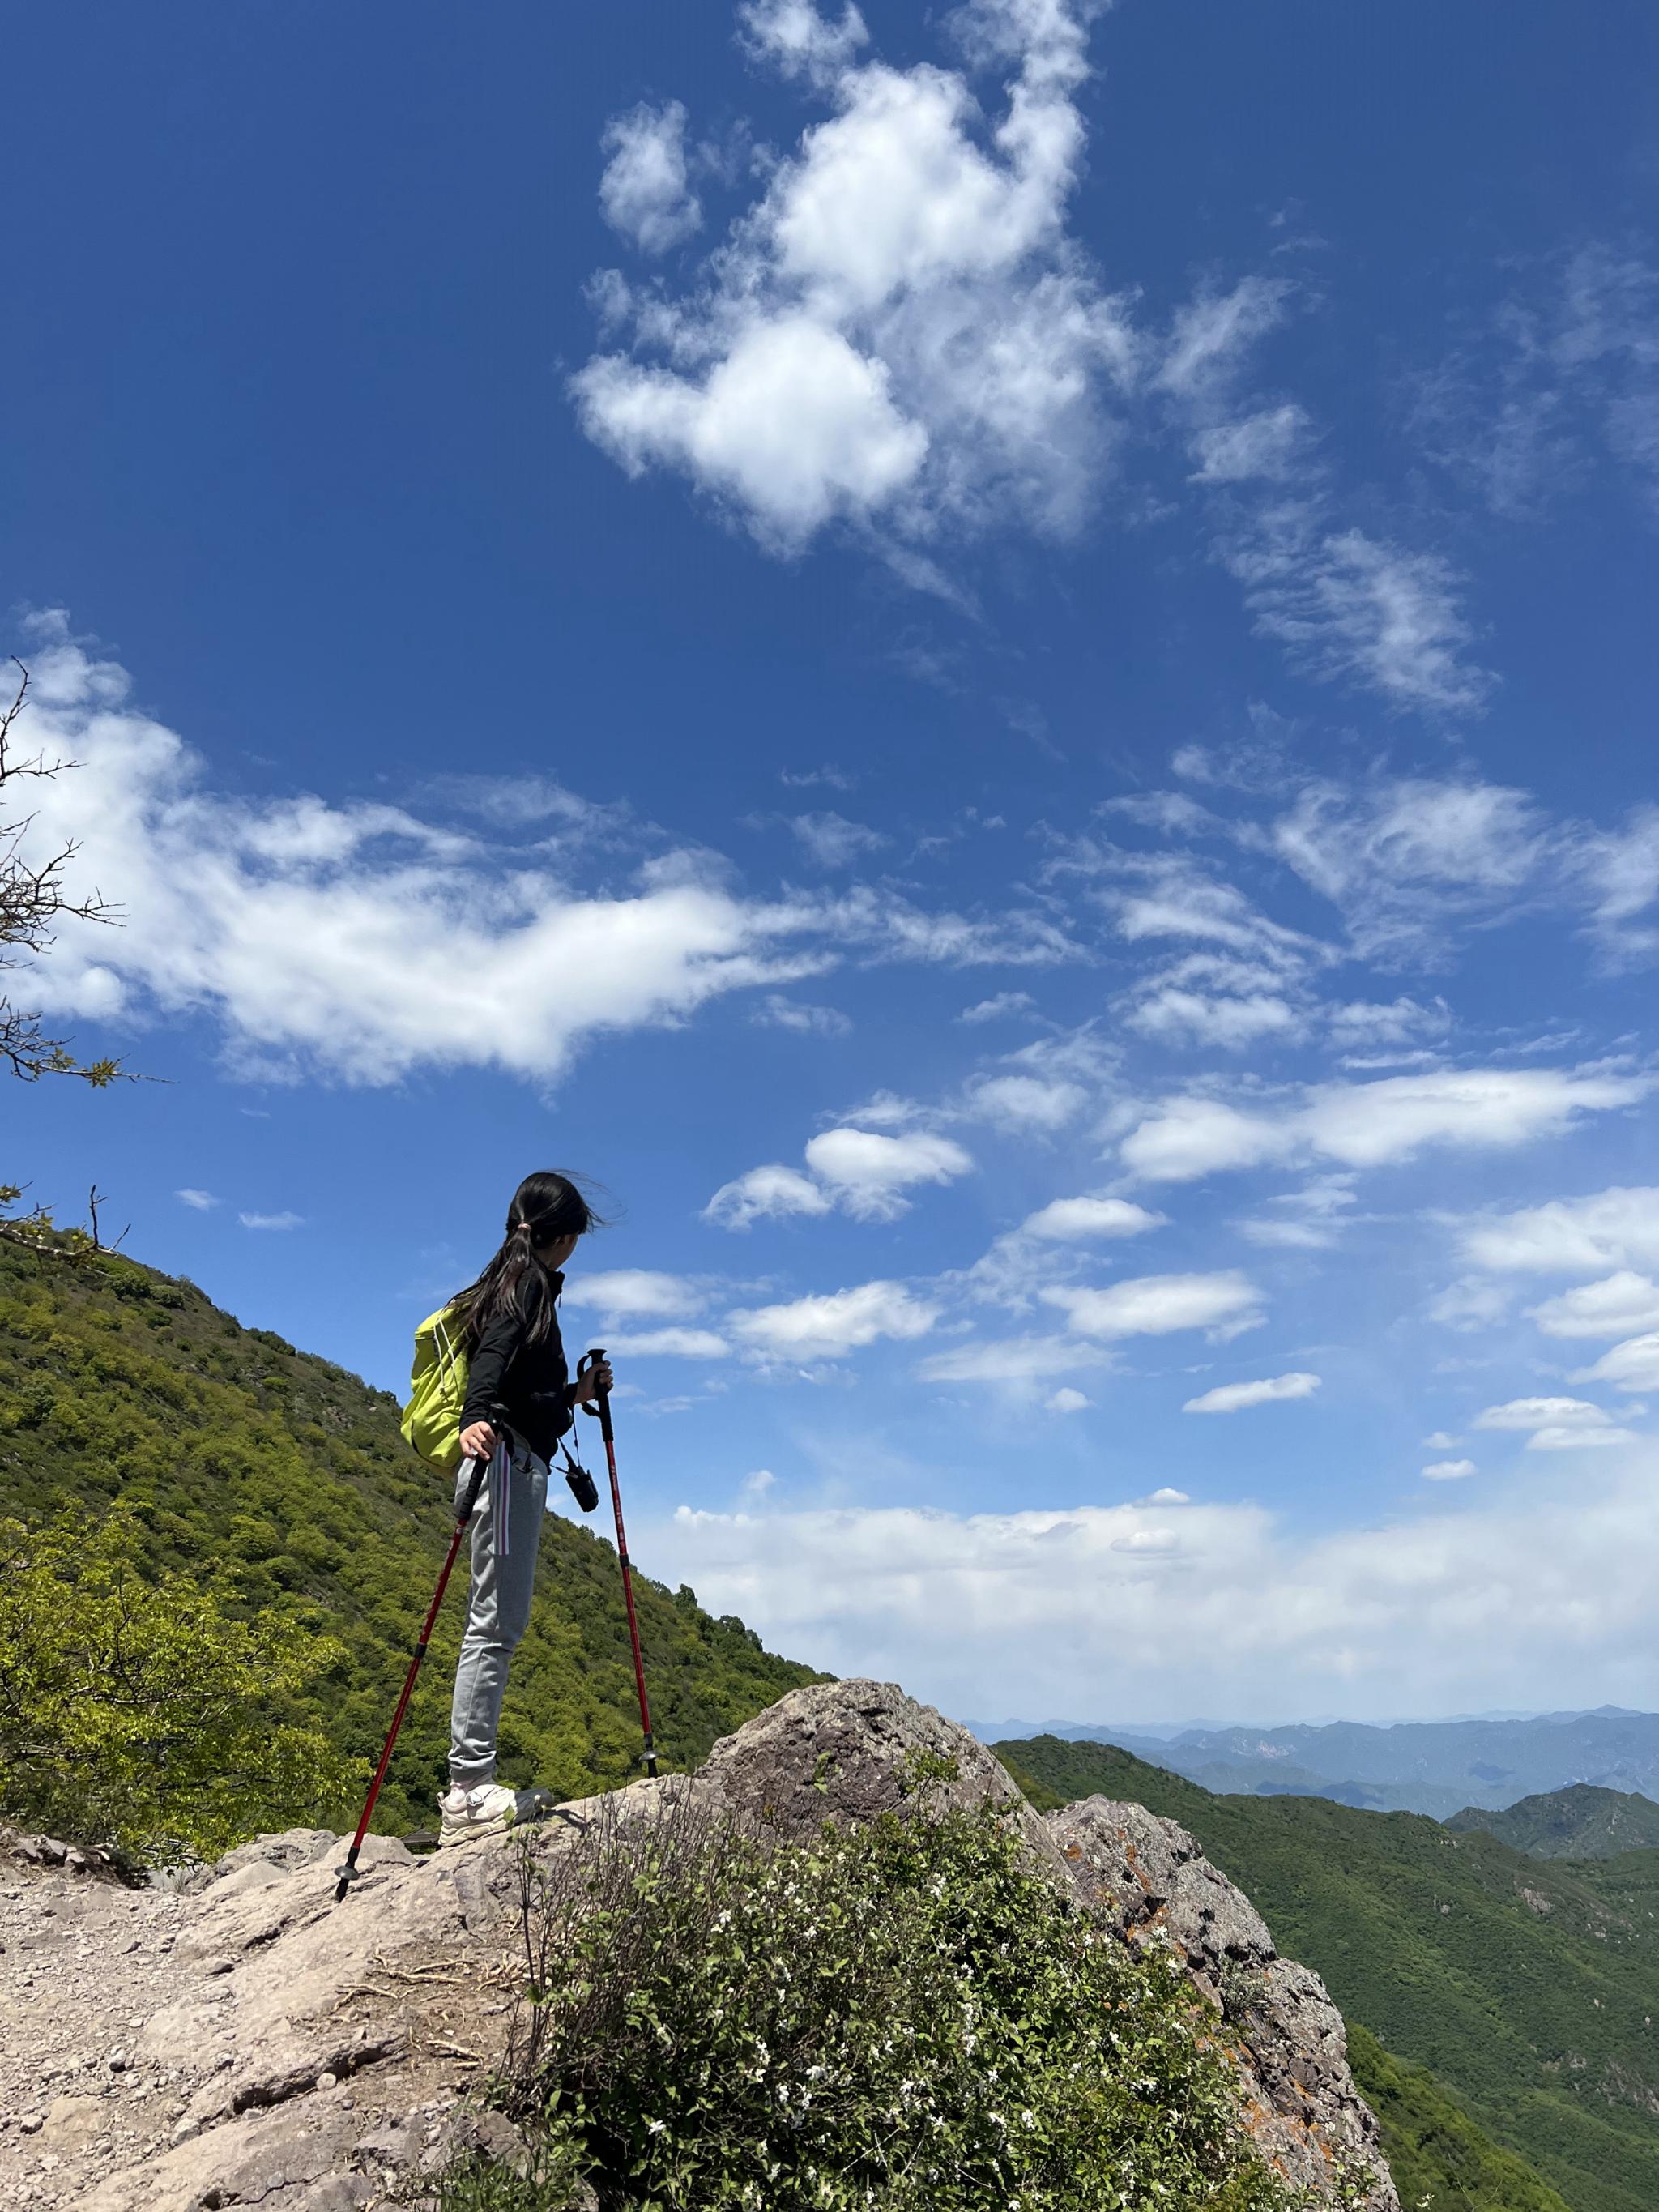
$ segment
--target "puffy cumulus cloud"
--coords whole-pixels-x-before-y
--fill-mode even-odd
[[[1474,1218],[1462,1231],[1462,1247],[1468,1260],[1480,1268],[1504,1273],[1593,1273],[1604,1268],[1659,1265],[1659,1187],[1613,1187],[1580,1199],[1551,1200],[1506,1214]]]
[[[1260,1323],[1260,1292],[1248,1278],[1236,1270],[1206,1273],[1172,1274],[1132,1279],[1102,1288],[1052,1285],[1041,1292],[1044,1301],[1065,1311],[1070,1328],[1082,1336],[1109,1341],[1137,1335],[1158,1335],[1200,1328],[1223,1340]]]
[[[829,1192],[806,1175],[780,1163],[756,1167],[718,1188],[702,1212],[702,1220],[733,1231],[745,1231],[757,1220],[800,1216],[821,1216],[831,1212],[833,1202]]]
[[[895,1136],[855,1127],[837,1127],[813,1138],[805,1147],[807,1166],[844,1210],[860,1220],[890,1220],[907,1210],[910,1201],[906,1194],[919,1184],[945,1184],[972,1170],[972,1157],[951,1139],[920,1130]]]
[[[1537,1396],[1515,1400],[1484,1409],[1473,1424],[1476,1428],[1509,1431],[1530,1431],[1526,1449],[1539,1451],[1569,1450],[1621,1445],[1636,1441],[1634,1432],[1617,1426],[1605,1409],[1589,1401],[1562,1396]]]
[[[1120,1198],[1083,1196],[1054,1200],[1024,1218],[1018,1234],[1043,1241],[1069,1243],[1137,1236],[1166,1224],[1168,1217]]]
[[[830,1671],[901,1680],[911,1692],[958,1714],[1004,1711],[1008,1681],[1019,1680],[1028,1709],[1087,1717],[1105,1711],[1340,1711],[1370,1719],[1512,1705],[1641,1704],[1659,1668],[1659,1620],[1652,1603],[1652,1562],[1659,1540],[1659,1460],[1627,1445],[1602,1454],[1563,1485],[1545,1457],[1495,1497],[1453,1484],[1424,1488],[1418,1510],[1340,1534],[1310,1534],[1256,1506],[1147,1503],[976,1515],[885,1508],[740,1516],[685,1511],[635,1533],[637,1553],[667,1583],[690,1582],[713,1611],[736,1611],[769,1642]],[[1146,1542],[1160,1532],[1174,1541],[1163,1550]]]
[[[611,121],[601,142],[608,158],[599,185],[600,205],[606,222],[647,254],[661,253],[683,242],[701,227],[703,211],[689,183],[685,145],[686,109],[674,100],[655,108],[645,104]]]
[[[1587,1066],[1580,1069],[1480,1069],[1396,1076],[1362,1084],[1328,1084],[1307,1089],[1297,1103],[1237,1108],[1215,1097],[1188,1094],[1164,1100],[1121,1139],[1119,1156],[1130,1171],[1150,1181],[1183,1181],[1265,1163],[1326,1159],[1358,1169],[1391,1164],[1431,1147],[1510,1149],[1566,1129],[1586,1115],[1636,1103],[1652,1088],[1650,1078]]]
[[[598,1037],[644,1026],[676,1026],[719,996],[787,983],[834,965],[852,949],[873,960],[1056,959],[1072,950],[1049,921],[988,921],[930,912],[862,886],[833,898],[740,896],[716,855],[665,850],[659,834],[634,824],[628,873],[580,889],[586,866],[613,867],[622,833],[617,811],[574,802],[556,812],[558,867],[548,866],[546,793],[523,823],[494,823],[489,836],[432,824],[402,807],[297,796],[257,801],[214,792],[204,762],[178,734],[132,707],[127,672],[71,637],[66,617],[53,613],[28,623],[32,698],[15,727],[18,742],[77,762],[76,772],[40,786],[30,848],[79,847],[76,867],[124,915],[118,931],[67,921],[51,954],[31,973],[30,998],[49,1012],[124,1023],[200,1012],[220,1024],[234,1067],[272,1080],[313,1073],[365,1084],[393,1083],[416,1069],[488,1066],[544,1082],[556,1078]]]
[[[708,1294],[697,1285],[672,1273],[638,1269],[622,1269],[589,1273],[579,1272],[568,1275],[563,1295],[566,1305],[592,1308],[607,1319],[682,1319],[702,1310]]]
[[[1627,1393],[1659,1391],[1659,1330],[1639,1335],[1613,1346],[1590,1367],[1575,1373],[1571,1379],[1578,1382],[1603,1382]]]
[[[1135,347],[1123,316],[1065,229],[1085,137],[1077,96],[1086,74],[1082,9],[1055,0],[983,0],[958,17],[969,64],[1012,70],[1003,109],[987,118],[964,73],[924,63],[904,70],[863,57],[867,34],[856,9],[831,20],[802,0],[760,0],[740,16],[751,53],[808,86],[833,109],[769,171],[762,194],[682,295],[638,295],[612,276],[601,295],[629,327],[629,346],[596,356],[572,380],[584,429],[631,473],[668,467],[733,508],[769,546],[795,551],[837,519],[925,538],[945,516],[970,526],[1006,516],[1045,532],[1070,530],[1086,511],[1114,438],[1108,398],[1133,372]]]
[[[1650,1278],[1626,1268],[1588,1285],[1578,1286],[1528,1310],[1544,1334],[1562,1338],[1620,1338],[1659,1329],[1659,1288]]]
[[[1426,1464],[1419,1470],[1423,1480],[1441,1482],[1465,1480],[1476,1474],[1479,1471],[1475,1462],[1467,1458],[1458,1458]]]
[[[975,1116],[1013,1133],[1041,1134],[1055,1133],[1073,1121],[1089,1103],[1089,1094],[1079,1084],[1065,1078],[1045,1079],[1033,1074],[1012,1073],[980,1079],[969,1085],[966,1099],[967,1109]]]
[[[877,1280],[853,1288],[755,1309],[739,1310],[726,1316],[729,1331],[751,1355],[769,1362],[806,1362],[838,1358],[884,1339],[908,1342],[930,1333],[939,1316],[939,1308],[916,1297],[899,1282]]]
[[[1273,1377],[1218,1386],[1184,1402],[1182,1413],[1202,1414],[1225,1414],[1268,1403],[1310,1398],[1321,1386],[1322,1378],[1311,1373],[1295,1371]]]
[[[1048,1410],[1065,1414],[1073,1413],[1089,1408],[1093,1402],[1082,1392],[1067,1385],[1057,1390],[1045,1401]]]

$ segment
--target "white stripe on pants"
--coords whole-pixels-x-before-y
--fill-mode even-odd
[[[469,1605],[454,1684],[449,1765],[452,1782],[467,1789],[494,1779],[497,1733],[510,1659],[528,1624],[548,1484],[548,1465],[514,1437],[501,1441],[473,1513]],[[465,1462],[456,1482],[456,1510],[459,1510],[470,1466]]]

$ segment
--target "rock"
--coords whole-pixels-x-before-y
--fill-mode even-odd
[[[1259,2148],[1287,2178],[1322,2203],[1335,2203],[1346,2174],[1358,2188],[1363,2212],[1401,2212],[1374,2117],[1360,2096],[1346,2063],[1345,2025],[1316,1974],[1279,1957],[1265,1923],[1243,1895],[1207,1860],[1188,1831],[1138,1806],[1094,1796],[1047,1815],[1046,1824],[1085,1901],[1106,1917],[1131,1947],[1164,1941],[1174,1945],[1203,1999],[1220,2013],[1238,2039],[1229,2053],[1239,2072],[1249,2129]]]
[[[79,2094],[65,2094],[56,2099],[48,2109],[40,2130],[42,2142],[58,2153],[76,2153],[84,2148],[99,2133],[104,2119],[103,2102],[96,2097]]]
[[[793,1691],[714,1747],[697,1778],[724,1807],[775,1834],[797,1841],[811,1837],[827,1820],[864,1822],[890,1811],[906,1817],[920,1811],[994,1804],[1002,1808],[1038,1860],[1062,1881],[1067,1872],[1045,1826],[998,1761],[966,1729],[911,1699],[895,1684],[855,1680],[810,1685]]]

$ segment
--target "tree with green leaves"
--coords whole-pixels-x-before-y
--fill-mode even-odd
[[[339,1819],[362,1782],[362,1763],[343,1755],[313,1723],[273,1722],[273,1711],[341,1663],[340,1645],[274,1613],[238,1617],[206,1583],[185,1572],[145,1573],[140,1530],[118,1506],[100,1523],[71,1508],[41,1529],[0,1520],[0,1814],[145,1864],[219,1853],[256,1831]]]

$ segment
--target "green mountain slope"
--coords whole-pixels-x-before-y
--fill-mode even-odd
[[[1565,2200],[1518,2157],[1494,2143],[1454,2096],[1427,2069],[1396,2057],[1358,2023],[1348,2023],[1348,2056],[1357,2080],[1382,2126],[1385,2149],[1403,2208],[1431,2207],[1431,2212],[1571,2212]]]
[[[1136,1801],[1190,1827],[1214,1862],[1253,1899],[1285,1950],[1318,1970],[1346,2016],[1365,2023],[1395,2053],[1427,2069],[1494,2139],[1520,2155],[1578,2212],[1654,2212],[1659,2188],[1659,1852],[1641,1851],[1588,1865],[1528,1859],[1484,1832],[1455,1833],[1422,1815],[1364,1812],[1316,1798],[1217,1796],[1114,1747],[1045,1737],[996,1746],[998,1754],[1066,1800],[1095,1792]]]
[[[1583,1860],[1607,1858],[1632,1850],[1659,1848],[1659,1804],[1645,1796],[1579,1784],[1563,1790],[1527,1797],[1502,1811],[1468,1806],[1443,1824],[1456,1832],[1484,1830],[1520,1851],[1536,1857]]]
[[[337,1745],[368,1759],[376,1757],[452,1527],[448,1484],[416,1461],[400,1436],[396,1401],[267,1332],[244,1328],[195,1288],[120,1258],[72,1266],[0,1243],[0,1515],[38,1523],[64,1506],[100,1514],[118,1500],[138,1516],[151,1562],[210,1575],[245,1608],[284,1608],[301,1631],[327,1630],[344,1643],[345,1661],[298,1711],[318,1718]],[[533,1622],[516,1660],[503,1721],[501,1776],[517,1785],[535,1779],[568,1794],[629,1779],[640,1753],[639,1725],[616,1553],[586,1529],[550,1516],[544,1533]],[[669,1767],[696,1764],[717,1738],[814,1673],[766,1653],[739,1620],[710,1619],[685,1589],[677,1595],[635,1572],[640,1618],[659,1756]],[[464,1608],[453,1588],[395,1755],[376,1826],[430,1826],[447,1751],[448,1692]],[[319,1808],[338,1820],[356,1807]]]

